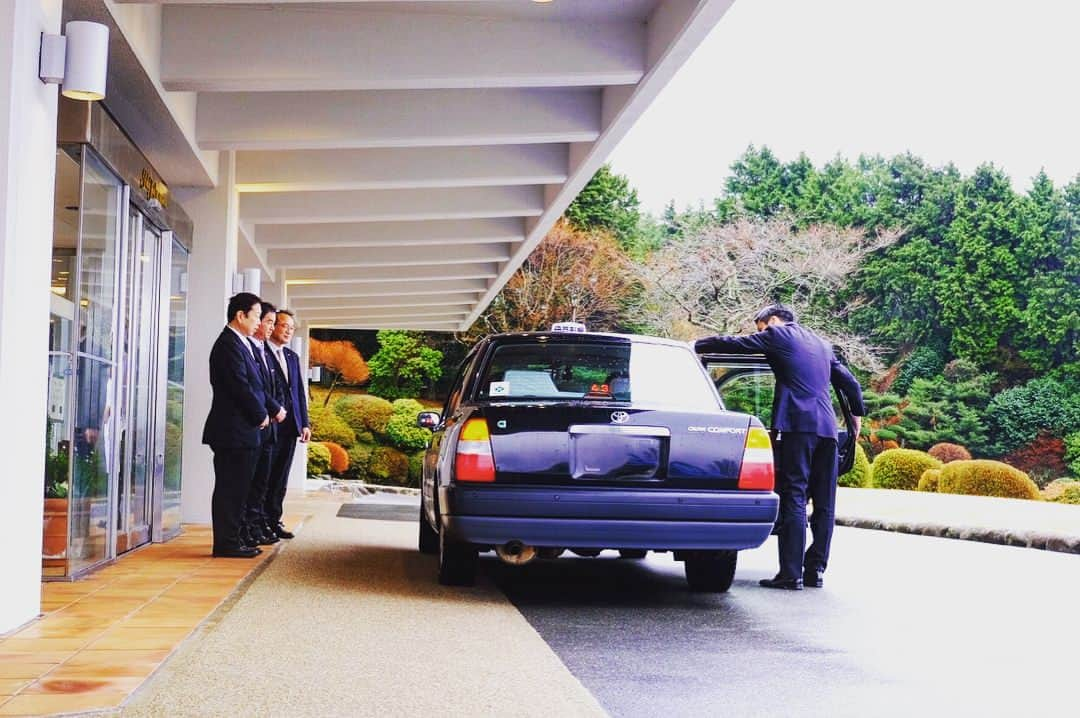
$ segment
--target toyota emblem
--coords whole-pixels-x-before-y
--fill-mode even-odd
[[[625,411],[614,411],[611,415],[611,420],[613,423],[620,424],[626,423],[630,418],[630,414]]]

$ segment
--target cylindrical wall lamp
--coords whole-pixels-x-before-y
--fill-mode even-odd
[[[39,77],[44,82],[52,84],[62,83],[62,94],[70,99],[96,101],[104,99],[106,91],[109,41],[109,29],[106,25],[85,21],[69,21],[65,27],[65,36],[42,35]]]

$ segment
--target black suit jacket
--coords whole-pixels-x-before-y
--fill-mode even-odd
[[[861,388],[857,380],[836,357],[830,345],[809,330],[796,323],[790,323],[778,326],[769,326],[763,331],[748,336],[718,336],[697,340],[694,348],[700,353],[764,354],[776,378],[772,418],[774,430],[812,433],[825,437],[837,438],[836,417],[828,390],[830,385],[848,398],[854,415],[865,416]]]
[[[290,433],[294,430],[298,437],[303,429],[310,427],[306,395],[300,368],[299,355],[288,347],[282,347],[288,371],[287,378],[272,351],[269,355],[275,374],[278,386],[284,388],[284,399],[283,403],[288,413],[285,423]]]
[[[229,328],[225,327],[214,344],[210,354],[210,378],[213,394],[211,408],[205,424],[202,441],[215,449],[244,448],[257,448],[263,443],[259,426],[267,416],[267,398],[261,371],[246,343]]]

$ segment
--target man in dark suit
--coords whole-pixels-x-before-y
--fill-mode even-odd
[[[244,292],[231,297],[227,311],[228,323],[215,342],[210,354],[210,379],[213,392],[212,405],[204,427],[203,443],[210,446],[214,454],[215,485],[212,499],[213,555],[226,557],[251,558],[260,553],[258,548],[242,543],[240,535],[246,496],[249,489],[262,443],[262,433],[271,423],[266,407],[266,394],[262,376],[249,341],[259,324],[262,310],[258,295]]]
[[[285,421],[278,426],[278,435],[271,466],[269,486],[264,504],[264,510],[269,526],[279,538],[290,539],[295,535],[282,524],[283,504],[297,440],[305,443],[310,440],[311,432],[307,408],[307,398],[300,367],[299,356],[287,346],[295,330],[295,318],[293,312],[283,309],[278,311],[276,324],[267,344],[270,352],[277,382],[285,388],[285,405],[288,415]]]
[[[263,507],[268,489],[274,448],[277,438],[279,425],[286,420],[288,413],[284,406],[286,400],[283,385],[276,379],[272,359],[267,342],[276,322],[276,309],[273,304],[263,301],[260,324],[250,340],[257,363],[262,373],[263,384],[266,389],[266,410],[272,420],[267,428],[263,430],[261,450],[245,504],[244,523],[241,536],[250,545],[272,545],[280,540],[274,531],[267,526],[267,519]]]
[[[827,565],[834,522],[837,470],[837,423],[829,392],[829,384],[847,397],[852,408],[857,433],[865,410],[858,381],[835,356],[830,344],[797,323],[793,311],[781,305],[773,305],[759,312],[755,319],[758,332],[747,336],[716,336],[697,340],[694,348],[700,353],[764,354],[776,378],[772,415],[777,461],[776,472],[780,506],[778,525],[779,571],[776,577],[759,582],[764,587],[797,590],[805,585],[821,587]],[[805,552],[806,504],[808,496],[815,504],[811,524],[813,543]]]

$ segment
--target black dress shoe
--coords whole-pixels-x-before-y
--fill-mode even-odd
[[[250,535],[257,545],[273,545],[281,540],[275,535],[269,535],[260,530],[253,530]]]
[[[285,528],[283,524],[279,523],[272,528],[276,536],[282,539],[290,539],[294,538],[295,534],[289,531]]]
[[[261,553],[260,550],[247,546],[236,546],[238,547],[220,548],[215,548],[211,554],[215,557],[238,558],[253,558]]]
[[[805,586],[810,587],[821,588],[824,584],[822,571],[809,571],[805,572],[804,571],[803,582]]]
[[[758,582],[760,586],[768,588],[788,590],[803,590],[803,580],[798,578],[784,578],[777,576],[771,579],[763,579]]]

